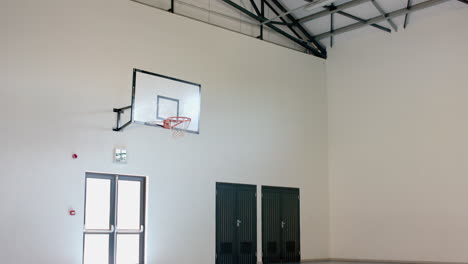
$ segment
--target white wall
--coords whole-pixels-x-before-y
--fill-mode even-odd
[[[147,257],[149,263],[214,263],[215,237],[215,181],[300,187],[302,199],[301,209],[302,257],[306,259],[328,257],[327,121],[326,114],[325,68],[322,60],[241,35],[124,0],[42,0],[1,1],[1,73],[0,103],[4,111],[0,125],[2,151],[0,155],[1,165],[0,257],[3,263],[68,263],[81,263],[82,243],[84,180],[86,171],[144,175],[149,176],[149,193]],[[190,135],[179,141],[172,140],[166,130],[133,125],[120,134],[111,131],[115,119],[112,108],[130,104],[131,74],[134,67],[192,81],[202,84],[202,111],[200,136]],[[112,152],[115,145],[127,146],[130,160],[127,165],[112,164]],[[76,217],[67,216],[70,205],[79,212]],[[74,151],[80,156],[76,161],[70,158]]]
[[[464,8],[420,19],[404,31],[387,35],[377,33],[338,44],[329,52],[330,57],[327,63],[327,76],[329,111],[329,141],[331,224],[331,257],[364,259],[453,261],[468,262],[468,120],[468,74],[468,9]]]

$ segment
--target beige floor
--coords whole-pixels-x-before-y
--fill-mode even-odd
[[[389,264],[387,263],[370,262],[341,262],[330,261],[326,262],[316,262],[304,263],[307,264]],[[303,262],[302,264],[304,264]]]

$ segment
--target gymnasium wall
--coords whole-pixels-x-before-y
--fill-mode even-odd
[[[389,35],[377,32],[340,43],[329,51],[331,57],[327,61],[327,74],[329,121],[329,141],[331,224],[330,255],[334,258],[460,262],[468,262],[468,208],[467,204],[468,176],[468,73],[468,7],[436,14],[429,11],[411,15],[409,27],[405,30]]]
[[[14,0],[1,2],[1,69],[2,85],[0,100],[3,111],[0,127],[2,143],[1,161],[0,210],[0,258],[2,263],[67,264],[81,264],[85,172],[97,172],[148,176],[147,263],[179,264],[184,263],[215,263],[215,181],[265,185],[299,187],[301,192],[302,254],[303,259],[324,258],[328,256],[327,114],[324,61],[311,56],[126,0]],[[190,135],[175,142],[164,129],[133,125],[121,133],[112,132],[115,120],[113,108],[130,104],[132,72],[134,67],[203,84],[200,135]],[[128,165],[113,164],[112,155],[114,146],[126,146],[128,150]],[[68,216],[70,206],[77,210],[77,216]],[[75,160],[71,159],[72,152],[80,156]]]

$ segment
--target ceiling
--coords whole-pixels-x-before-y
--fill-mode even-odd
[[[416,22],[423,17],[432,15],[452,9],[467,8],[468,5],[459,0],[450,0],[410,14],[408,20],[407,27],[410,27],[412,23]],[[380,16],[379,10],[374,5],[372,0],[344,10],[343,11],[347,13],[366,20],[375,17]],[[330,26],[331,22],[330,15],[309,21],[303,23],[304,27],[314,36],[326,32],[330,31]],[[376,34],[389,34],[386,32],[370,26],[366,26],[359,29],[335,36],[334,42],[344,41],[348,38],[354,38],[362,35],[371,33]],[[387,13],[407,7],[408,0],[376,0],[379,6]],[[340,14],[334,14],[334,29],[339,28],[358,22]],[[306,3],[304,0],[280,0],[289,10],[300,7]],[[314,13],[324,10],[324,8],[320,7],[313,10],[299,9],[292,14],[297,18],[301,18]],[[391,19],[397,28],[397,31],[404,30],[403,25],[404,25],[405,15]],[[386,21],[375,23],[392,31],[390,32],[395,32],[394,28]],[[346,3],[353,2],[353,0],[336,0],[331,4],[339,6]],[[326,38],[319,41],[327,47],[330,47],[330,39]],[[412,6],[428,0],[412,0]]]
[[[305,49],[310,53],[319,57],[326,58],[328,53],[318,46],[322,45],[325,49],[332,46],[338,41],[346,41],[346,38],[359,36],[371,31],[376,34],[387,34],[408,28],[411,22],[417,21],[422,17],[451,9],[464,8],[468,7],[468,1],[464,0],[346,0],[326,1],[316,0],[271,0],[282,12],[289,10],[289,14],[282,17],[282,18],[294,23],[296,28],[304,27],[308,34],[303,34],[302,39],[309,41],[313,49]],[[317,6],[306,6],[311,2],[316,2]],[[267,21],[271,21],[272,17],[266,17]],[[279,17],[273,21],[280,21]],[[314,48],[319,52],[318,54],[313,50]],[[221,0],[229,3],[230,0]],[[282,9],[280,5],[284,5]],[[306,33],[301,29],[302,33]]]
[[[247,35],[314,55],[318,57],[325,58],[333,45],[344,43],[350,39],[370,34],[389,34],[405,30],[405,18],[407,28],[427,17],[451,10],[463,8],[468,8],[468,0],[130,0],[148,5],[241,33]],[[264,6],[263,17],[261,12],[262,2]],[[319,18],[308,19],[311,15]],[[406,17],[407,10],[412,11]],[[333,31],[332,38],[329,33]],[[333,17],[333,28],[331,26]],[[390,21],[385,19],[391,17]]]

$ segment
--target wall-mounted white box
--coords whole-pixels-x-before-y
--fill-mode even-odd
[[[127,149],[122,147],[116,147],[114,150],[114,162],[119,163],[127,163]]]

